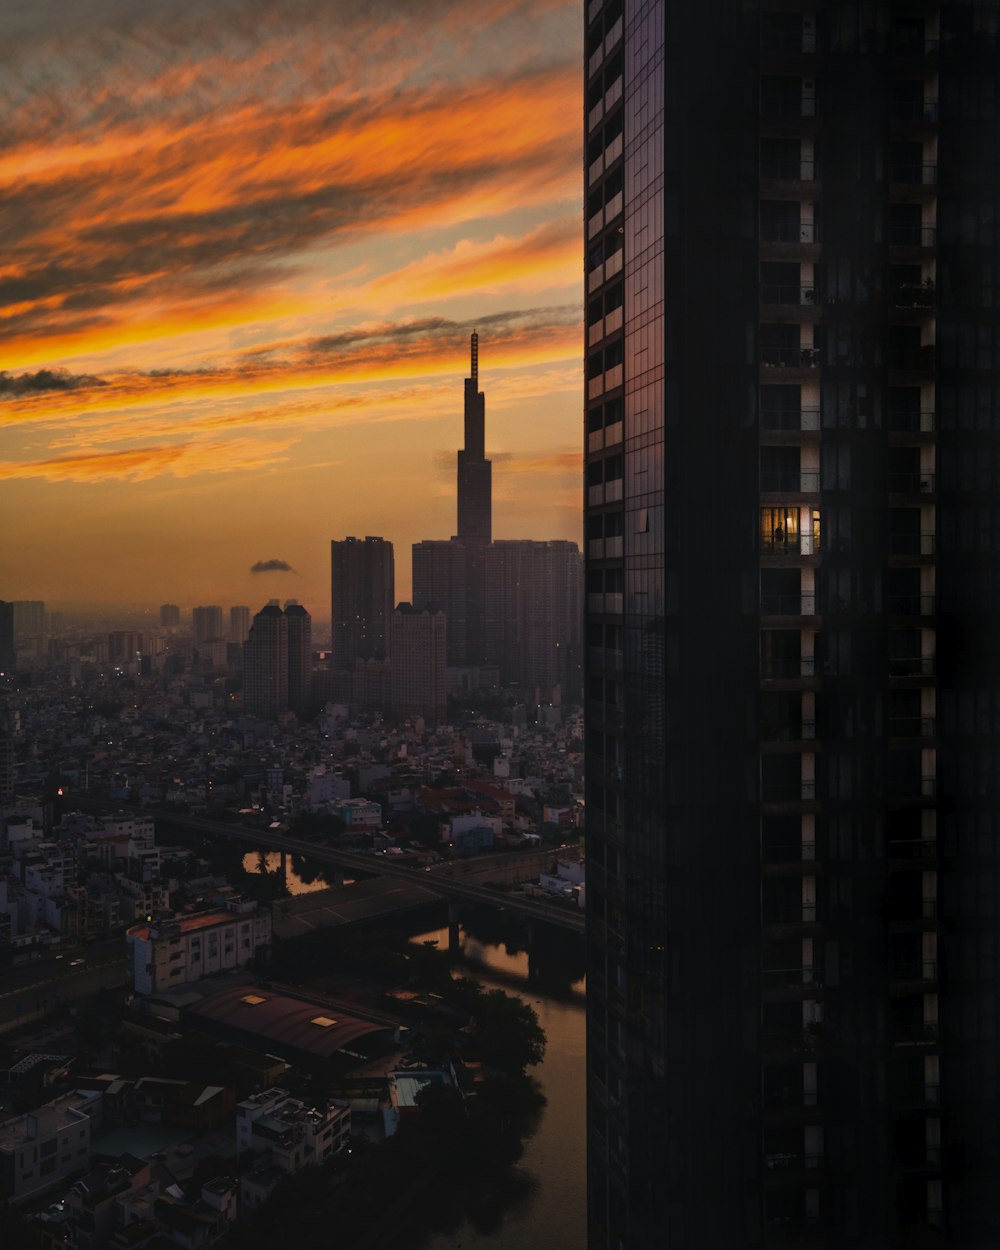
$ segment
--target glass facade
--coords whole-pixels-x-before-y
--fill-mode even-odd
[[[590,1231],[596,1247],[874,1247],[999,1244],[997,1073],[997,749],[1000,745],[1000,509],[1000,321],[996,294],[1000,222],[1000,4],[591,0],[586,5],[586,293],[587,779]]]

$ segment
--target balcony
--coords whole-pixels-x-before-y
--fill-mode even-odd
[[[931,616],[935,614],[936,595],[929,594],[892,595],[888,596],[888,608],[890,613],[898,615],[917,616]]]
[[[801,781],[763,783],[761,797],[763,803],[789,803],[812,802],[816,800],[816,784],[814,780],[799,780]]]
[[[932,982],[937,980],[937,962],[916,958],[914,959],[898,959],[890,961],[889,968],[889,974],[892,981],[915,982]]]
[[[762,429],[777,431],[789,431],[818,432],[820,427],[820,408],[803,408],[797,411],[762,409],[760,420]]]
[[[785,158],[762,156],[760,162],[760,178],[766,180],[795,182],[806,181],[814,181],[817,175],[817,164],[812,158],[804,158],[789,160]]]
[[[900,657],[890,657],[888,661],[889,676],[893,678],[926,677],[933,677],[935,673],[935,656],[902,656]]]
[[[792,864],[814,864],[816,857],[816,841],[808,840],[762,846],[762,862],[769,865]]]
[[[896,556],[932,556],[935,552],[935,534],[931,532],[922,533],[889,533],[888,538],[889,554]]]
[[[774,347],[761,345],[760,350],[760,365],[767,368],[812,369],[820,367],[820,354],[817,349],[810,347]]]
[[[939,116],[938,101],[929,99],[919,100],[895,99],[890,102],[890,119],[895,122],[926,124],[936,124]]]
[[[623,610],[623,594],[619,592],[592,593],[588,593],[588,612],[596,614],[602,614],[621,615]]]
[[[817,295],[814,284],[797,285],[793,284],[785,284],[765,283],[760,286],[760,303],[767,305],[814,307],[817,303]]]
[[[903,778],[890,778],[888,784],[888,793],[890,798],[897,800],[928,798],[935,798],[937,791],[936,776],[926,775],[914,780]]]
[[[762,988],[766,990],[774,990],[798,987],[815,984],[814,975],[814,969],[811,964],[798,967],[771,969],[763,969],[761,973]]]
[[[895,1045],[937,1045],[939,1038],[938,1022],[919,1022],[917,1023],[900,1023],[894,1027],[892,1040]]]
[[[937,184],[937,165],[908,161],[891,162],[889,172],[891,182],[901,185],[931,187]]]
[[[815,244],[818,240],[818,233],[815,223],[811,222],[792,223],[776,221],[760,221],[760,241],[770,243],[795,244]]]
[[[619,535],[605,538],[590,539],[588,543],[588,555],[590,559],[621,559],[623,554],[623,537]]]
[[[890,347],[888,351],[888,363],[890,369],[899,372],[925,372],[933,370],[935,366],[935,347],[932,343],[923,345],[903,347]]]
[[[820,549],[820,545],[811,534],[793,535],[789,536],[777,537],[773,535],[761,535],[761,549],[762,555],[774,557],[782,557],[791,559],[811,556]]]
[[[809,594],[798,595],[761,595],[761,611],[762,615],[791,616],[806,616],[811,617],[815,615],[815,595]]]
[[[890,472],[888,476],[888,485],[890,493],[909,494],[932,494],[935,490],[935,474],[931,472],[911,471],[913,472]]]
[[[797,494],[818,492],[820,485],[819,469],[802,469],[798,470],[768,470],[760,472],[760,491],[767,493],[790,493]]]
[[[929,280],[920,285],[912,284],[902,284],[894,288],[891,293],[891,304],[896,311],[905,310],[928,311],[933,310],[935,299],[935,284]]]
[[[935,412],[931,410],[910,411],[902,410],[889,410],[889,428],[891,432],[910,433],[933,433],[935,428]]]
[[[817,917],[817,911],[815,903],[802,903],[782,907],[772,906],[765,910],[762,919],[763,924],[771,926],[808,925],[815,924]]]
[[[911,248],[934,248],[936,241],[936,225],[889,225],[888,240],[890,247]]]
[[[888,844],[888,859],[910,868],[914,863],[921,864],[933,863],[937,858],[937,841],[933,838],[927,839],[900,839],[890,840]]]
[[[888,730],[890,737],[901,738],[929,738],[934,736],[936,731],[935,718],[931,716],[920,716],[918,717],[890,717],[888,721]]]
[[[765,680],[773,680],[792,679],[815,676],[816,670],[815,658],[811,656],[801,656],[799,657],[765,657],[761,659],[761,677]]]

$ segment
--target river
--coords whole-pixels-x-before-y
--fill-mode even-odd
[[[548,1042],[544,1061],[531,1071],[548,1100],[536,1132],[527,1140],[519,1167],[536,1182],[534,1194],[506,1212],[500,1228],[483,1234],[466,1222],[456,1232],[435,1236],[426,1243],[426,1250],[572,1250],[586,1245],[585,1134],[585,981],[564,979],[550,990],[541,986],[537,977],[529,978],[528,953],[512,951],[500,942],[479,938],[461,928],[461,953],[455,964],[457,973],[472,975],[485,986],[516,994],[535,1008]],[[441,950],[448,950],[447,926],[413,933],[412,943],[436,943]],[[326,881],[307,883],[300,880],[288,862],[286,882],[292,895],[326,887]],[[248,854],[243,862],[247,871],[259,871],[257,854]],[[267,856],[268,871],[276,871],[281,863],[279,854]]]

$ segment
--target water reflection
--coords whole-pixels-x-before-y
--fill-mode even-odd
[[[535,1181],[534,1192],[507,1205],[502,1220],[488,1230],[465,1223],[455,1231],[438,1234],[427,1243],[427,1250],[522,1250],[526,1247],[572,1248],[586,1245],[585,1160],[585,1065],[584,982],[582,976],[571,977],[576,959],[567,960],[557,985],[541,984],[527,950],[513,944],[484,941],[480,932],[484,924],[492,929],[492,921],[477,914],[468,924],[480,933],[459,930],[460,949],[455,968],[461,975],[473,975],[485,986],[514,993],[533,1006],[548,1039],[545,1060],[532,1071],[548,1100],[537,1131],[526,1143],[519,1170]],[[449,934],[446,926],[412,935],[414,944],[436,942],[438,949],[448,950]],[[557,960],[550,956],[547,970],[555,974]]]

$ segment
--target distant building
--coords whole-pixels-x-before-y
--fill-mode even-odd
[[[399,719],[420,716],[436,725],[447,721],[447,680],[446,673],[447,639],[446,618],[443,611],[428,608],[420,610],[405,602],[399,604],[392,615],[391,698],[393,716]]]
[[[147,995],[157,993],[197,981],[206,976],[246,966],[259,952],[268,950],[271,942],[271,917],[269,912],[258,910],[254,903],[230,904],[227,909],[181,915],[173,918],[134,926],[127,931],[131,980],[136,993]]]
[[[492,543],[484,552],[484,646],[488,662],[499,665],[501,681],[548,699],[558,690],[564,700],[577,702],[580,692],[583,568],[581,552],[575,543],[562,541],[505,540]]]
[[[367,536],[363,540],[353,537],[331,541],[331,612],[332,648],[331,663],[334,670],[347,668],[360,659],[384,658],[389,652],[391,618],[395,592],[394,577],[394,554],[392,544],[381,537]]]
[[[12,602],[6,601],[0,601],[0,675],[14,673],[16,666],[16,651],[14,633],[14,606]]]
[[[166,603],[160,606],[159,613],[159,622],[161,627],[166,628],[175,628],[179,626],[180,622],[180,607],[175,604]]]
[[[250,612],[249,607],[240,605],[230,607],[229,619],[230,623],[228,640],[232,643],[240,644],[246,641],[249,633],[250,621]]]
[[[125,630],[119,630],[110,632],[108,639],[108,658],[110,663],[124,665],[138,661],[143,652],[144,644],[144,638],[141,632]]]
[[[243,681],[243,700],[245,709],[251,714],[265,718],[275,717],[289,707],[288,675],[289,667],[288,638],[288,625],[285,615],[276,600],[272,600],[255,616],[244,646]]]
[[[296,712],[301,713],[306,709],[311,697],[312,667],[312,624],[311,617],[307,610],[295,600],[288,600],[284,609],[287,631],[288,661],[288,706]]]
[[[350,1136],[351,1120],[350,1103],[334,1099],[319,1107],[308,1106],[281,1088],[272,1088],[240,1102],[236,1109],[236,1147],[238,1160],[256,1153],[260,1156],[241,1179],[241,1209],[244,1215],[256,1209],[283,1177],[308,1167],[319,1166],[346,1146]]]
[[[15,772],[16,758],[13,726],[6,708],[0,701],[0,808],[13,802],[15,795]]]
[[[196,644],[211,639],[218,639],[224,637],[222,608],[218,606],[195,606],[192,615],[194,640]]]
[[[447,662],[450,667],[466,666],[467,660],[466,631],[466,549],[463,543],[454,538],[449,541],[425,540],[412,546],[413,607],[420,609],[431,607],[442,609],[447,620]]]
[[[342,821],[346,829],[375,829],[382,827],[382,809],[379,803],[362,798],[349,798],[329,804],[329,812]]]
[[[45,632],[45,606],[44,601],[13,601],[13,627],[15,643],[42,636]]]
[[[68,1177],[86,1168],[90,1162],[93,1121],[100,1118],[101,1098],[100,1093],[71,1091],[29,1113],[0,1123],[0,1197],[11,1203],[23,1202],[59,1185]]]

